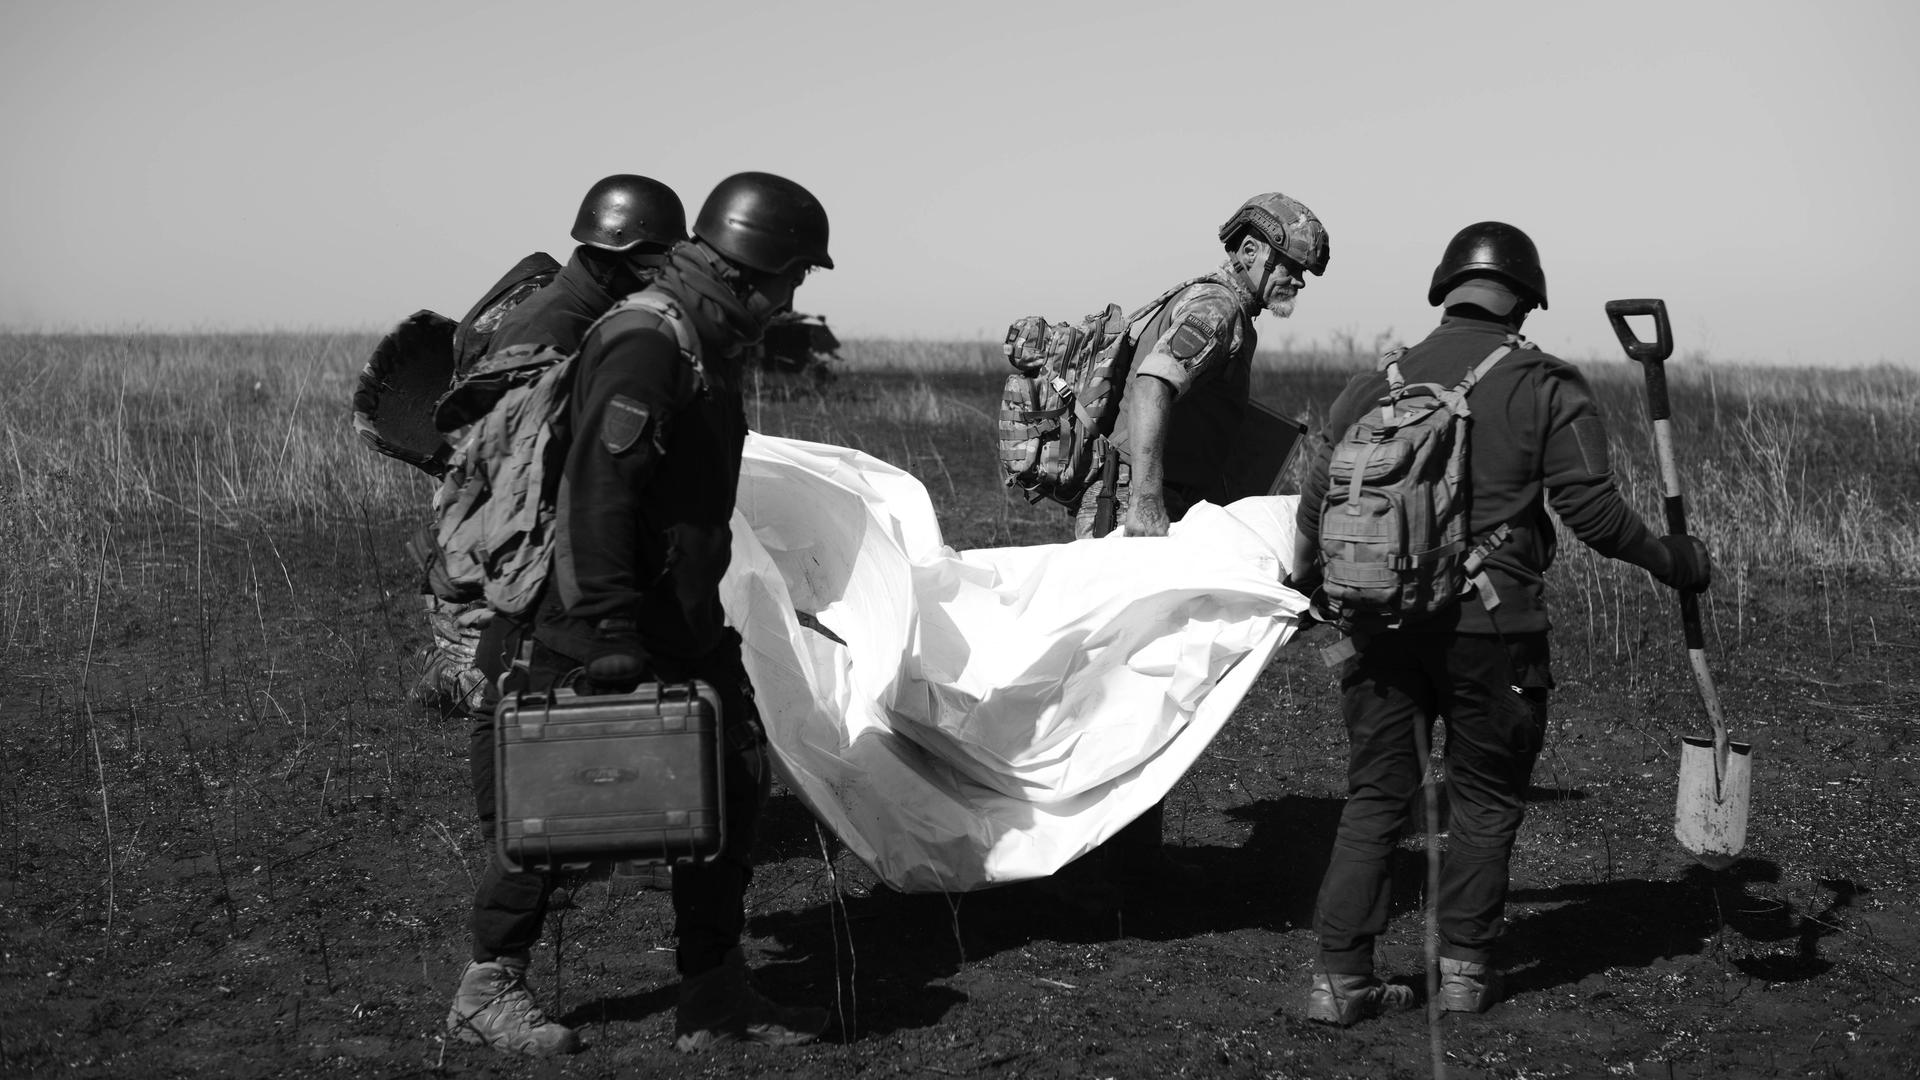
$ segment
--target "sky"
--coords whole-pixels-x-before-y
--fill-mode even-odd
[[[1278,189],[1313,208],[1333,238],[1327,276],[1310,279],[1292,320],[1259,319],[1262,345],[1418,340],[1437,318],[1424,296],[1438,254],[1461,226],[1494,218],[1526,229],[1541,249],[1552,307],[1529,320],[1528,337],[1570,359],[1621,358],[1601,306],[1623,296],[1666,299],[1679,359],[1849,366],[1917,362],[1904,307],[1920,294],[1920,201],[1909,191],[1920,167],[1920,6],[1910,2],[1294,3],[996,2],[443,2],[432,0],[0,2],[0,177],[0,327],[28,330],[377,329],[424,307],[458,317],[519,257],[537,249],[565,258],[578,200],[600,176],[634,171],[672,184],[693,216],[710,188],[737,170],[776,171],[812,189],[831,215],[834,270],[811,277],[795,307],[826,315],[840,336],[998,340],[1019,315],[1074,318],[1116,302],[1131,308],[1222,258],[1214,230],[1249,195]]]

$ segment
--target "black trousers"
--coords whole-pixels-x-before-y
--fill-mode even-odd
[[[699,678],[711,683],[720,696],[729,750],[724,759],[726,842],[721,854],[711,862],[677,864],[672,876],[678,943],[676,964],[683,977],[717,968],[728,951],[737,946],[745,926],[744,897],[751,875],[750,858],[759,811],[767,796],[771,775],[762,730],[741,656],[739,637],[729,631],[721,647],[693,664],[653,660],[654,676],[671,682]],[[544,691],[558,685],[572,685],[580,693],[594,692],[580,673],[583,663],[535,643],[527,670],[511,670],[523,636],[519,627],[497,616],[481,637],[478,666],[488,676],[491,698],[475,717],[470,744],[470,764],[476,811],[490,856],[474,895],[471,918],[473,959],[484,962],[503,956],[527,956],[541,935],[554,882],[549,874],[511,871],[501,863],[495,843],[497,827],[494,757],[494,713],[503,671],[508,673],[505,692]]]
[[[1511,849],[1524,814],[1524,795],[1547,727],[1548,644],[1545,632],[1494,637],[1461,634],[1392,632],[1372,637],[1341,671],[1342,710],[1349,736],[1348,793],[1314,917],[1325,971],[1364,975],[1373,972],[1373,945],[1389,921],[1390,856],[1407,827],[1422,776],[1414,736],[1416,724],[1431,734],[1435,718],[1446,719],[1445,780],[1450,810],[1438,898],[1441,957],[1488,963],[1503,928]]]

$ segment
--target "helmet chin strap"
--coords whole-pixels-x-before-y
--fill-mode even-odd
[[[1264,264],[1258,285],[1253,290],[1254,294],[1264,307],[1266,299],[1265,291],[1271,279],[1272,273],[1278,261],[1278,250],[1268,243],[1269,253]]]
[[[1256,230],[1251,230],[1251,237],[1259,237],[1269,250],[1256,282],[1250,266],[1241,268],[1238,272],[1260,306],[1264,307],[1266,303],[1266,288],[1270,284],[1273,271],[1279,263],[1281,251],[1279,247],[1270,242]],[[1237,252],[1233,257],[1236,264],[1240,262]]]

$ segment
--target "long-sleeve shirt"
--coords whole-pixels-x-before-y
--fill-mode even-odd
[[[589,327],[625,295],[641,287],[641,280],[618,259],[601,254],[599,264],[589,264],[585,249],[577,249],[564,268],[545,286],[509,311],[501,320],[490,345],[493,350],[521,344],[552,346],[566,354],[578,348]]]
[[[576,422],[560,488],[554,577],[540,608],[535,634],[548,647],[579,660],[590,657],[594,624],[607,617],[633,618],[647,654],[695,660],[719,644],[725,622],[717,588],[730,560],[730,524],[747,426],[737,380],[708,379],[681,353],[670,330],[650,311],[618,311],[600,322],[580,344],[569,412]],[[722,363],[723,346],[707,341],[707,364]]]
[[[1546,509],[1548,504],[1579,540],[1603,555],[1645,566],[1658,565],[1658,544],[1642,517],[1624,501],[1612,479],[1606,431],[1585,379],[1574,365],[1537,349],[1516,349],[1482,378],[1469,395],[1470,543],[1475,543],[1506,522],[1513,528],[1511,538],[1488,557],[1486,569],[1501,602],[1491,615],[1478,598],[1470,596],[1435,618],[1406,629],[1487,634],[1543,631],[1549,627],[1543,578],[1555,555],[1556,533]],[[1449,316],[1431,334],[1400,357],[1399,366],[1406,381],[1454,385],[1503,342],[1510,330],[1500,323]],[[1377,371],[1355,377],[1331,406],[1327,425],[1316,446],[1299,505],[1297,524],[1304,536],[1317,539],[1333,447],[1351,424],[1386,392],[1385,374]]]

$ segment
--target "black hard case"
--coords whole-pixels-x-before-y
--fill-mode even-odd
[[[1235,459],[1228,469],[1226,497],[1230,502],[1245,497],[1298,493],[1289,489],[1288,466],[1308,429],[1306,424],[1261,401],[1249,400],[1237,439]]]
[[[581,696],[566,688],[547,694],[520,694],[501,701],[496,714],[495,756],[499,853],[509,868],[547,870],[606,862],[674,862],[711,860],[724,844],[721,704],[712,686],[697,680],[690,683],[642,686],[630,694]]]

